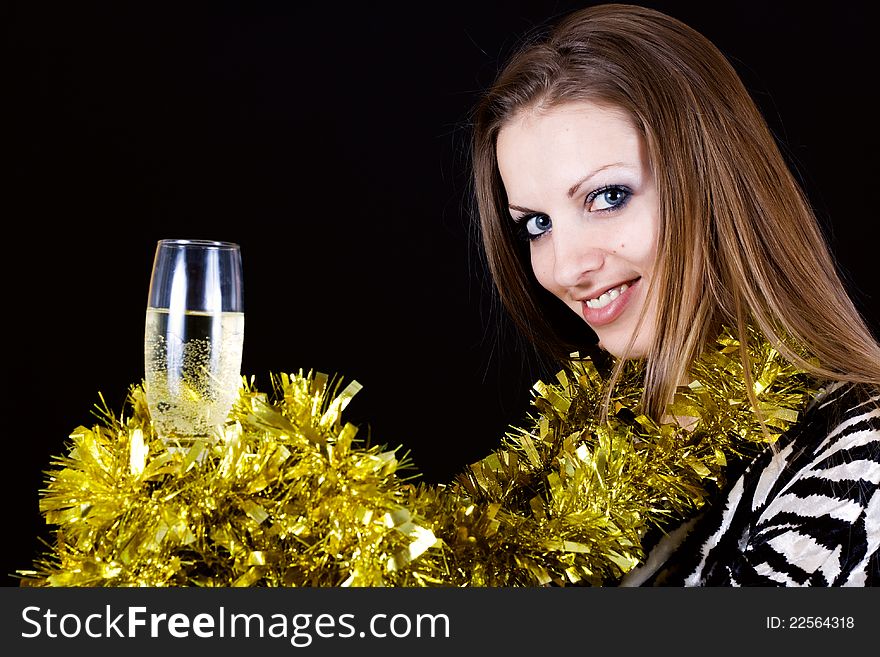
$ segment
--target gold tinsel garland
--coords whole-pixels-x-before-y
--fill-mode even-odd
[[[591,360],[576,360],[550,384],[535,384],[532,414],[524,427],[514,427],[504,436],[500,448],[444,486],[418,483],[415,471],[392,450],[364,444],[356,438],[357,428],[341,420],[343,409],[360,387],[355,381],[340,392],[338,383],[321,374],[272,376],[272,398],[246,381],[220,440],[173,447],[156,437],[140,386],[129,394],[130,416],[118,418],[105,409],[101,424],[73,431],[68,455],[54,460],[39,506],[49,524],[58,526],[53,547],[27,571],[19,571],[24,586],[526,586],[572,583],[610,585],[645,559],[641,541],[648,530],[684,520],[707,503],[713,491],[723,488],[726,460],[752,455],[773,441],[791,425],[817,390],[811,380],[786,362],[764,338],[753,331],[748,344],[759,414],[749,405],[737,339],[726,329],[715,346],[691,365],[691,385],[680,387],[664,425],[632,412],[640,396],[641,364],[630,361],[612,397],[612,412],[605,424],[598,421],[605,383]]]

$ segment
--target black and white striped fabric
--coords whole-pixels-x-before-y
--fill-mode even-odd
[[[835,384],[814,402],[800,421],[780,439],[777,451],[765,450],[737,477],[732,477],[727,491],[700,517],[663,536],[650,551],[645,564],[624,578],[622,586],[880,586],[880,390],[853,384]]]

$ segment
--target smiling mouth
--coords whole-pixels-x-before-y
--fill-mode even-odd
[[[586,306],[592,309],[601,309],[608,305],[616,299],[628,289],[632,285],[640,279],[636,278],[624,283],[619,286],[608,290],[596,298],[594,299],[589,299],[584,302]]]

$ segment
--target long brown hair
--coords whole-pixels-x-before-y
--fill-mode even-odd
[[[811,207],[790,171],[763,117],[731,64],[707,38],[675,18],[645,7],[608,3],[568,14],[545,39],[526,44],[514,55],[475,108],[472,158],[476,201],[486,259],[502,303],[520,329],[541,350],[564,362],[573,347],[550,318],[547,295],[533,276],[527,253],[515,234],[497,164],[495,147],[499,130],[521,111],[576,101],[589,101],[623,109],[643,136],[657,186],[660,224],[655,270],[649,294],[659,295],[656,329],[646,360],[643,411],[659,418],[691,363],[725,323],[739,334],[743,364],[747,365],[748,325],[756,326],[787,360],[820,379],[880,384],[880,346],[848,296]],[[612,383],[620,374],[622,359],[613,372]]]

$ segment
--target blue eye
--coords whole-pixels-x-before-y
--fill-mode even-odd
[[[595,212],[605,211],[617,209],[626,204],[632,194],[627,188],[617,185],[609,185],[594,191],[589,194],[585,201],[588,211]]]
[[[584,200],[584,206],[587,212],[595,212],[599,213],[614,212],[624,207],[634,193],[626,186],[614,184],[604,186],[589,193]],[[531,213],[515,219],[516,229],[519,238],[528,241],[535,241],[552,230],[552,220],[548,215],[541,213]]]
[[[516,221],[519,225],[522,237],[529,240],[535,240],[550,230],[552,226],[552,222],[549,216],[545,214],[534,214],[525,216]]]

